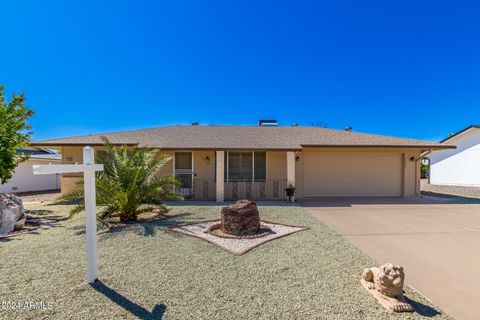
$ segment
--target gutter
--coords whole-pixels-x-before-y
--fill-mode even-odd
[[[291,151],[295,152],[303,150],[301,148],[263,148],[241,147],[162,147],[156,146],[140,145],[137,143],[110,143],[111,145],[116,146],[124,146],[157,149],[164,151],[216,151],[220,150],[231,151]],[[103,143],[50,143],[32,142],[29,146],[42,147],[58,148],[63,147],[82,147],[86,146],[99,147],[103,147],[106,145]]]
[[[423,149],[427,149],[433,151],[433,150],[456,149],[456,146],[452,145],[307,145],[301,144],[302,148],[408,148]]]

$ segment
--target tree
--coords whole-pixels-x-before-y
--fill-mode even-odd
[[[422,162],[421,165],[421,178],[428,178],[429,172],[429,164],[425,163]]]
[[[104,164],[104,171],[97,173],[96,186],[97,205],[102,206],[98,217],[101,221],[111,216],[118,215],[121,221],[135,221],[139,214],[159,209],[162,214],[168,211],[164,199],[182,199],[175,190],[179,183],[174,176],[161,176],[159,171],[172,157],[165,155],[158,156],[158,150],[125,146],[117,147],[112,146],[107,139],[103,137],[107,151],[98,154],[96,162]],[[79,204],[69,213],[73,216],[84,209],[84,196],[83,187],[80,183],[78,189],[62,198],[64,200],[72,200]]]
[[[26,121],[35,113],[24,105],[25,99],[23,93],[19,95],[14,94],[10,102],[5,101],[4,86],[0,85],[0,183],[4,185],[12,176],[13,172],[19,163],[27,159],[28,155],[22,155],[17,153],[17,149],[27,147],[30,143],[30,139],[32,132],[30,131],[31,127]]]

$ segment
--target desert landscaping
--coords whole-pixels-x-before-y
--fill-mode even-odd
[[[83,213],[41,232],[25,234],[0,240],[2,257],[12,257],[3,261],[0,283],[0,300],[25,300],[42,301],[51,305],[51,309],[20,311],[9,310],[0,312],[1,319],[35,319],[39,317],[53,317],[57,318],[86,317],[93,313],[102,318],[177,319],[181,318],[240,319],[250,318],[270,319],[276,314],[279,318],[418,319],[426,316],[441,319],[448,318],[419,294],[407,287],[406,295],[417,313],[392,314],[387,311],[359,284],[364,268],[375,265],[374,261],[298,206],[275,203],[259,203],[258,208],[261,219],[291,225],[308,226],[308,230],[268,242],[240,256],[233,255],[203,240],[169,231],[172,226],[201,221],[219,219],[222,206],[198,203],[172,203],[168,219],[132,224],[124,228],[100,229],[98,236],[99,282],[89,286],[85,280],[85,230]],[[27,210],[41,210],[47,214],[67,216],[72,206],[47,203],[26,204]],[[9,276],[14,271],[17,277]]]

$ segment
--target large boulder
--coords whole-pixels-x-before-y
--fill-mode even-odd
[[[233,235],[254,234],[258,232],[260,228],[260,219],[258,210],[255,202],[247,200],[238,200],[235,204],[223,207],[221,211],[221,231],[225,233]]]
[[[0,234],[8,233],[23,228],[26,218],[24,209],[22,201],[20,198],[13,195],[5,194],[0,194]]]

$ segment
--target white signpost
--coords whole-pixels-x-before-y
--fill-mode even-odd
[[[94,283],[98,278],[96,238],[96,201],[95,178],[95,171],[103,171],[103,164],[94,164],[94,149],[90,147],[85,147],[83,150],[83,164],[64,165],[33,165],[33,174],[46,174],[69,173],[76,173],[83,172],[84,176],[85,202],[86,226],[86,241],[87,263],[87,279],[88,283]]]

